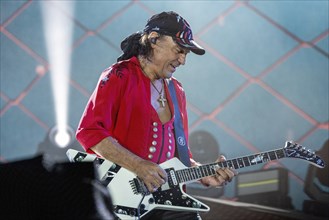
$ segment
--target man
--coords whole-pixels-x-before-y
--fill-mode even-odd
[[[176,156],[183,160],[185,156],[185,164],[193,166],[199,165],[192,157],[190,150],[187,146],[183,147],[184,153],[179,154],[178,149],[179,144],[175,139],[178,129],[175,124],[180,124],[183,128],[181,137],[185,136],[179,142],[188,143],[188,126],[185,94],[181,85],[172,75],[180,65],[184,65],[187,55],[191,51],[196,54],[203,55],[206,51],[194,41],[190,25],[180,16],[174,12],[162,12],[151,17],[142,32],[135,33],[126,38],[121,44],[123,54],[118,58],[118,62],[103,72],[97,86],[88,103],[79,125],[76,137],[88,153],[94,153],[123,167],[134,173],[142,180],[149,191],[154,192],[167,181],[167,173],[158,165]],[[208,186],[222,186],[232,179],[237,173],[233,170],[228,168],[216,170],[216,175],[200,179],[201,183]],[[155,211],[149,219],[199,219],[197,213],[190,213],[166,211]],[[168,89],[171,82],[173,86],[177,102],[173,104],[173,96]],[[180,110],[175,116],[175,107]],[[181,117],[181,122],[178,123],[177,119]],[[223,157],[219,157],[218,161],[224,159]]]

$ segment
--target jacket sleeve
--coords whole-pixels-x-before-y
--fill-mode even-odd
[[[123,88],[123,84],[122,79],[123,75],[118,73],[116,68],[109,68],[102,73],[100,77],[97,85],[88,102],[86,106],[83,114],[80,120],[76,133],[76,138],[87,152],[93,153],[93,151],[89,149],[94,146],[102,140],[107,137],[112,135],[115,123],[116,123],[116,116],[119,110],[120,106],[120,97],[122,97]]]

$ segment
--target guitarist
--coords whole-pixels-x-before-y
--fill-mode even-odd
[[[184,65],[188,54],[192,52],[198,55],[203,55],[206,51],[193,40],[192,30],[186,20],[174,12],[164,12],[151,16],[143,31],[132,34],[121,42],[122,55],[118,58],[116,63],[111,66],[102,73],[96,87],[87,104],[76,133],[76,137],[87,152],[94,153],[123,167],[133,172],[143,181],[150,192],[154,192],[168,180],[165,171],[158,165],[176,156],[182,160],[182,156],[189,159],[183,162],[188,166],[201,165],[192,159],[192,155],[186,144],[184,156],[178,154],[176,136],[174,126],[174,108],[173,99],[169,91],[169,83],[173,83],[176,94],[181,124],[183,134],[179,141],[188,144],[188,126],[185,94],[181,84],[172,75],[180,65]],[[188,212],[178,212],[163,210],[153,210],[142,219],[201,219],[198,213]],[[215,176],[203,178],[199,181],[206,186],[222,186],[231,181],[233,177],[237,174],[235,170],[227,168],[219,168]],[[224,157],[220,156],[217,161],[224,161]]]

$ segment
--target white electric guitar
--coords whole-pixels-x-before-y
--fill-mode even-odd
[[[237,169],[284,158],[294,158],[304,160],[322,169],[325,165],[323,160],[312,152],[293,142],[286,142],[285,147],[271,151],[263,152],[238,158],[194,167],[187,167],[183,164],[177,158],[173,158],[159,165],[167,172],[168,181],[163,185],[154,193],[150,193],[140,179],[135,174],[124,168],[116,164],[98,157],[95,155],[70,149],[66,152],[71,162],[93,161],[96,165],[100,179],[107,187],[111,196],[114,206],[114,213],[121,219],[136,219],[144,216],[150,211],[154,209],[161,209],[183,211],[196,211],[205,212],[211,210],[208,206],[197,200],[184,192],[183,185],[192,182],[196,181],[204,177],[215,175],[218,168],[225,167],[231,167]]]

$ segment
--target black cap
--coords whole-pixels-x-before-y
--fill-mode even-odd
[[[144,32],[150,33],[151,31],[155,31],[161,34],[172,36],[179,45],[187,49],[189,49],[196,54],[201,55],[205,54],[205,50],[193,40],[193,36],[192,31],[187,21],[180,16],[176,13],[172,11],[168,12],[164,12],[157,14],[153,15],[148,21],[144,29]]]

